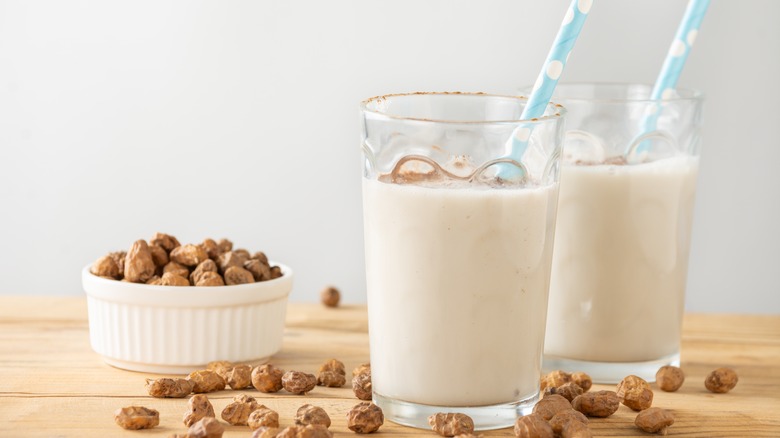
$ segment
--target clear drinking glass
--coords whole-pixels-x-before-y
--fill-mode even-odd
[[[418,93],[371,98],[362,103],[363,200],[373,398],[390,421],[428,429],[427,416],[440,412],[462,412],[472,417],[478,430],[510,427],[518,416],[527,413],[539,398],[539,383],[557,198],[563,109],[551,103],[542,118],[525,121],[518,119],[527,101],[517,97],[459,93]],[[514,144],[528,140],[520,161],[506,158]]]
[[[560,84],[554,98],[568,110],[550,293],[544,357],[544,370],[586,371],[598,383],[615,383],[631,373],[653,382],[659,366],[679,363],[681,321],[683,314],[694,199],[699,160],[702,96],[696,91],[678,90],[663,101],[649,100],[651,86],[624,84]]]

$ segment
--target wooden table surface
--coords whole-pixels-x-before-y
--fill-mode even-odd
[[[181,421],[187,399],[157,399],[147,396],[143,380],[154,375],[119,370],[104,364],[89,346],[86,302],[82,297],[0,297],[0,437],[166,437],[173,433],[186,431]],[[780,316],[750,316],[689,314],[684,317],[682,365],[687,377],[683,387],[676,394],[655,390],[654,406],[672,409],[677,420],[668,435],[699,437],[780,437]],[[325,359],[335,357],[345,362],[348,370],[368,360],[367,315],[364,307],[354,306],[328,309],[316,304],[290,304],[283,349],[271,362],[284,368],[314,373]],[[279,413],[281,426],[291,425],[295,410],[305,402],[323,407],[333,419],[332,431],[337,435],[353,434],[346,427],[345,414],[357,401],[349,388],[317,388],[306,396],[297,396],[286,393],[263,394],[251,389],[247,392]],[[138,403],[161,411],[160,427],[143,431],[126,431],[113,424],[114,409]],[[590,426],[595,436],[648,436],[633,426],[634,412],[622,405],[617,413],[606,419],[593,419]],[[721,366],[733,367],[739,374],[739,385],[728,394],[712,394],[704,389],[703,380],[708,371]],[[399,426],[387,421],[380,431],[382,435],[403,436],[437,436],[430,432]],[[226,390],[209,395],[218,415],[237,391]],[[251,437],[248,427],[228,426],[224,437]],[[511,428],[484,433],[487,436],[512,436]],[[594,385],[594,390],[615,388],[610,386]]]

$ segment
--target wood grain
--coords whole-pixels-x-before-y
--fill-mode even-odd
[[[85,299],[80,298],[46,297],[0,297],[0,437],[163,437],[186,430],[180,422],[187,402],[182,399],[156,399],[146,396],[143,380],[154,375],[124,371],[105,365],[89,346]],[[672,409],[677,421],[669,430],[669,436],[708,437],[780,437],[780,316],[760,316],[695,314],[684,317],[682,357],[687,381],[677,393],[655,392],[654,405]],[[284,368],[315,372],[320,363],[331,357],[339,358],[350,369],[368,360],[367,315],[363,306],[350,306],[331,310],[315,304],[290,304],[283,350],[272,359],[274,363]],[[357,402],[349,388],[317,388],[306,397],[281,393],[269,396],[250,389],[249,393],[280,413],[281,425],[290,425],[296,409],[304,402],[322,406],[333,419],[332,431],[337,435],[352,434],[346,427],[345,413]],[[124,431],[113,423],[113,410],[133,403],[158,409],[162,415],[160,427],[147,431]],[[622,406],[616,414],[606,419],[593,419],[590,426],[595,436],[648,436],[633,426],[634,412]],[[706,373],[719,366],[731,366],[739,372],[739,385],[728,394],[712,394],[705,390],[703,383]],[[379,431],[388,436],[436,436],[431,433],[387,423]],[[237,392],[223,391],[209,395],[219,413]],[[228,427],[224,437],[249,437],[251,433],[247,427]],[[513,436],[510,429],[487,432],[485,436]],[[595,385],[594,389],[613,389],[609,386]]]

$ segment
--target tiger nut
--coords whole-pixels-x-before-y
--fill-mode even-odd
[[[144,283],[152,277],[155,273],[156,267],[152,259],[151,253],[147,244],[144,240],[138,240],[132,244],[125,257],[124,270],[124,277],[128,282]]]
[[[591,377],[587,374],[583,372],[576,372],[571,374],[571,381],[579,386],[583,389],[583,392],[588,392],[592,385],[592,381]]]
[[[364,363],[353,369],[352,374],[353,377],[359,374],[367,372],[370,373],[371,371],[371,367],[370,363]]]
[[[365,400],[371,400],[373,394],[370,367],[368,369],[354,376],[352,380],[352,388],[355,395],[358,399]]]
[[[203,394],[195,394],[188,401],[188,409],[185,413],[183,419],[185,426],[189,427],[206,417],[215,417],[215,411],[207,396]]]
[[[258,282],[260,281],[269,280],[271,276],[270,271],[270,267],[266,264],[256,259],[252,259],[245,262],[243,267],[253,275],[254,281]]]
[[[192,284],[195,285],[201,280],[206,272],[218,273],[218,269],[217,265],[212,259],[207,259],[198,264],[196,268],[189,275],[189,279]]]
[[[567,409],[557,413],[548,421],[554,433],[561,435],[565,427],[571,422],[579,422],[587,425],[589,421],[585,415],[578,411],[573,409]]]
[[[193,384],[193,393],[205,393],[223,390],[225,387],[225,380],[220,375],[213,371],[209,370],[199,370],[189,374],[188,378]]]
[[[214,417],[204,417],[204,418],[193,424],[189,429],[187,433],[187,438],[222,438],[225,429],[223,425]]]
[[[330,359],[320,366],[317,381],[318,379],[318,385],[329,387],[342,387],[346,382],[346,373],[344,364],[342,362],[335,359]]]
[[[553,395],[557,394],[562,396],[570,402],[577,396],[584,392],[582,388],[578,385],[572,381],[564,384],[558,387],[547,387],[545,390],[545,397],[547,397],[547,394]]]
[[[209,258],[208,255],[202,247],[192,244],[186,244],[181,246],[180,246],[173,249],[170,254],[170,259],[175,262],[188,267],[194,267]]]
[[[163,233],[158,232],[149,240],[149,244],[159,246],[163,248],[166,252],[170,253],[172,250],[180,245],[179,241],[173,236]]]
[[[149,247],[153,262],[155,266],[161,268],[165,266],[169,261],[169,257],[167,252],[162,247],[158,245],[150,244]]]
[[[130,406],[115,410],[114,417],[116,424],[125,429],[130,430],[149,429],[159,425],[159,413],[157,410],[139,406]]]
[[[297,411],[294,419],[295,425],[304,426],[311,424],[318,425],[322,425],[329,428],[331,424],[331,420],[325,410],[320,407],[309,404],[303,404]]]
[[[683,372],[679,367],[668,365],[660,367],[656,374],[656,385],[662,390],[668,392],[673,392],[678,390],[683,384],[685,377]]]
[[[241,394],[237,396],[234,396],[233,401],[224,408],[221,414],[222,419],[232,425],[247,425],[247,421],[251,413],[260,407],[255,398],[254,398],[245,394]]]
[[[204,287],[213,286],[223,286],[225,285],[224,281],[222,277],[219,273],[215,272],[203,272],[199,277],[194,285],[197,286],[206,286]]]
[[[168,272],[163,274],[162,278],[160,280],[159,284],[165,286],[190,286],[190,282],[184,277]]]
[[[162,398],[182,398],[192,393],[193,385],[189,380],[183,379],[161,378],[159,379],[146,379],[146,388],[149,395],[153,397]]]
[[[640,411],[648,408],[652,405],[653,397],[653,393],[648,382],[638,376],[632,375],[627,376],[618,384],[616,392],[624,405],[635,411]]]
[[[248,257],[245,257],[241,254],[237,253],[233,251],[229,251],[219,255],[216,261],[220,272],[224,275],[230,267],[243,267],[244,262],[248,260]]]
[[[230,266],[224,273],[224,279],[226,285],[234,285],[251,283],[255,282],[252,273],[242,267],[236,266]]]
[[[270,364],[266,364],[255,368],[252,372],[251,377],[253,386],[261,392],[268,393],[275,393],[283,388],[282,379],[284,371]]]
[[[171,273],[185,278],[190,275],[188,268],[175,262],[170,262],[163,267],[163,274],[167,273]]]
[[[91,266],[90,271],[93,275],[104,277],[108,277],[112,278],[117,279],[121,278],[119,267],[115,259],[109,256],[103,256],[96,260]]]
[[[556,394],[550,394],[552,395],[547,395],[534,406],[533,413],[536,413],[546,421],[550,420],[557,413],[564,410],[572,409],[572,405],[567,399],[560,395]]]
[[[332,307],[330,308],[338,307],[340,300],[340,294],[339,290],[331,286],[332,287],[327,287],[321,291],[321,302],[327,307]]]
[[[372,433],[376,431],[383,425],[384,417],[382,409],[373,403],[369,402],[361,402],[354,406],[347,414],[347,427],[354,432],[362,434]]]
[[[635,420],[635,425],[645,432],[652,433],[658,433],[662,435],[666,435],[668,427],[674,423],[674,417],[672,413],[661,408],[653,407],[639,412]]]
[[[620,399],[615,392],[603,390],[601,391],[584,393],[576,397],[572,402],[572,407],[576,410],[590,417],[608,417],[619,409]]]
[[[251,413],[247,420],[247,425],[254,430],[264,427],[273,428],[279,428],[279,416],[277,412],[263,405],[261,405]]]
[[[472,419],[467,415],[460,413],[438,413],[428,417],[428,422],[434,432],[446,437],[452,437],[456,435],[470,433],[474,432],[474,424]]]
[[[710,373],[705,380],[705,387],[710,391],[714,393],[725,393],[733,389],[738,384],[738,377],[735,371],[729,368],[718,368]]]
[[[534,413],[517,418],[514,427],[515,436],[519,438],[552,438],[555,436],[552,428],[548,423],[541,415]]]
[[[248,365],[237,365],[224,372],[223,378],[225,379],[227,386],[234,390],[240,390],[252,386],[251,379],[252,367]]]
[[[566,424],[563,428],[561,434],[560,433],[561,438],[592,438],[592,433],[586,424],[577,421],[573,421]]]
[[[317,380],[314,375],[298,371],[287,371],[282,377],[282,385],[284,389],[293,394],[302,395],[312,390],[316,385]]]
[[[573,379],[570,374],[564,371],[560,370],[556,370],[549,373],[542,378],[541,385],[541,389],[543,390],[548,387],[557,387],[569,382]]]

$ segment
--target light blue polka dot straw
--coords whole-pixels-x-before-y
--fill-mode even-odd
[[[584,24],[586,18],[592,6],[593,0],[573,0],[568,8],[550,51],[534,86],[528,101],[521,115],[521,119],[526,120],[541,117],[544,113],[572,50]],[[518,126],[514,133],[511,146],[510,158],[520,162],[527,147],[531,132],[530,126]]]
[[[697,35],[706,12],[711,0],[691,0],[688,5],[666,57],[651,94],[651,99],[660,100],[673,98],[676,94],[675,90],[683,68]],[[644,119],[644,132],[647,133],[655,130],[660,110],[660,105],[656,105],[653,112]],[[644,142],[639,145],[639,151],[645,150],[650,142]]]

